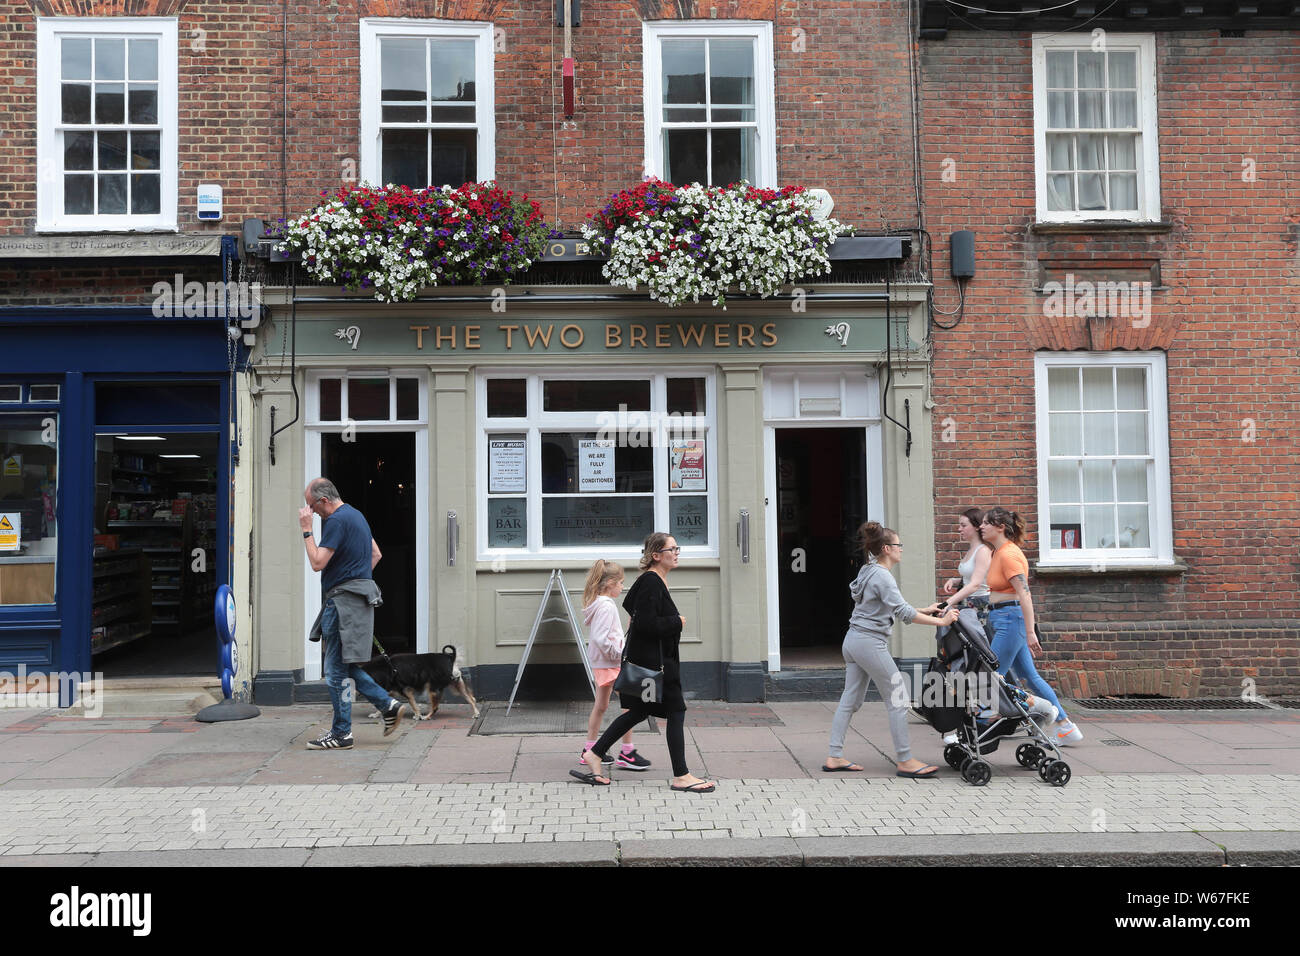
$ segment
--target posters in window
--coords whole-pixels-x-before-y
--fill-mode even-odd
[[[670,491],[706,491],[704,439],[674,439],[669,441],[670,463]]]
[[[21,513],[0,513],[0,552],[21,550]]]
[[[611,440],[584,439],[579,441],[579,489],[580,493],[609,492],[615,491],[615,442]]]
[[[526,493],[526,464],[525,439],[489,439],[489,493]]]

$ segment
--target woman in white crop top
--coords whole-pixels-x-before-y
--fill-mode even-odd
[[[973,507],[963,512],[958,519],[958,534],[970,548],[958,566],[960,578],[948,578],[943,587],[943,593],[950,596],[947,600],[948,606],[956,606],[964,599],[971,605],[982,611],[987,606],[989,591],[986,580],[992,557],[992,549],[982,540],[979,528],[983,513]]]

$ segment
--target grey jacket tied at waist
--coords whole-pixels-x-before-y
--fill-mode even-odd
[[[321,621],[325,604],[332,600],[338,615],[343,663],[347,664],[367,662],[371,659],[374,634],[374,609],[383,603],[381,591],[372,579],[355,578],[337,585],[324,595],[321,612],[313,623],[308,639],[317,643],[321,638]]]

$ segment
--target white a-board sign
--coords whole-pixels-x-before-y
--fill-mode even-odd
[[[553,569],[541,598],[537,614],[519,663],[514,684],[507,709],[508,717],[523,675],[530,653],[542,624],[553,622],[568,623],[574,639],[577,645],[579,658],[582,662],[594,699],[595,695],[595,685],[581,631],[560,570]],[[544,617],[553,589],[557,590],[564,604],[565,614],[561,616]]]

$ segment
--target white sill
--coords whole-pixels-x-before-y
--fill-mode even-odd
[[[162,224],[145,226],[139,225],[109,226],[103,223],[70,224],[62,223],[45,223],[36,225],[34,230],[36,234],[65,234],[72,233],[83,234],[90,233],[108,235],[154,234],[176,234],[181,230],[175,221]]]
[[[1132,561],[1113,561],[1102,557],[1088,562],[1038,562],[1032,567],[1036,576],[1084,576],[1114,574],[1135,574],[1166,575],[1183,574],[1189,570],[1189,566],[1178,560],[1136,562]]]

